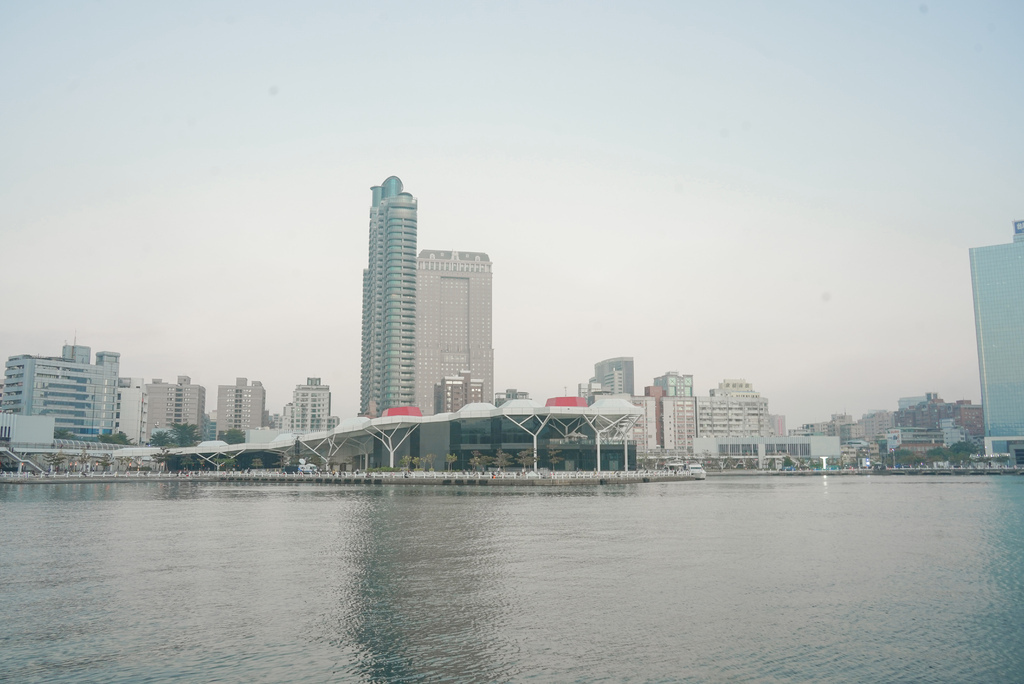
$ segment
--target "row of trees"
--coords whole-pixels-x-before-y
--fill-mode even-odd
[[[532,449],[525,450],[518,452],[514,458],[499,448],[493,457],[478,451],[473,451],[468,463],[472,468],[484,470],[492,465],[502,470],[512,464],[513,460],[521,465],[523,471],[533,468],[538,460]],[[436,460],[436,454],[428,454],[422,457],[403,456],[399,462],[402,468],[408,469],[411,465],[413,469],[425,469]],[[552,468],[564,459],[558,455],[560,450],[548,449],[547,456]],[[446,470],[450,470],[458,459],[456,454],[450,453],[445,456]]]

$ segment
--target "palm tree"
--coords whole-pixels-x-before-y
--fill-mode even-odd
[[[199,433],[198,426],[194,424],[173,424],[171,428],[171,433],[176,444],[180,447],[191,447],[196,445],[199,440]]]
[[[161,430],[153,434],[149,440],[151,445],[159,447],[174,446],[174,440],[172,434],[166,430]]]

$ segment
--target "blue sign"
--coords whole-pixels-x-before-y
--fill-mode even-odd
[[[1015,221],[1014,224],[1015,234],[1024,234],[1024,221]]]

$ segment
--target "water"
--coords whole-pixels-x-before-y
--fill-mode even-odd
[[[269,682],[305,681],[486,682],[867,681],[990,682],[1024,681],[1024,478],[855,477],[809,478],[713,477],[704,482],[614,486],[571,490],[452,487],[118,483],[0,486],[0,680],[19,682],[137,682],[144,681]]]

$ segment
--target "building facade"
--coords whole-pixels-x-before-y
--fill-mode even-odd
[[[441,382],[435,385],[435,394],[433,402],[435,413],[448,413],[457,411],[468,404],[484,402],[483,384],[481,380],[474,378],[470,372],[464,371],[463,373],[442,378]]]
[[[218,385],[217,414],[217,425],[218,435],[233,429],[242,430],[255,429],[263,426],[266,400],[266,392],[260,381],[249,382],[247,378],[241,377],[236,379],[235,385]]]
[[[970,249],[970,258],[980,376],[986,447],[992,453],[1010,453],[1018,464],[1024,465],[1024,221],[1016,221],[1014,225],[1013,243]]]
[[[370,211],[368,265],[363,274],[363,300],[360,411],[363,415],[379,416],[386,408],[411,405],[415,402],[417,200],[404,190],[401,180],[392,175],[381,185],[372,187],[372,203]]]
[[[54,416],[55,429],[65,429],[78,436],[108,435],[114,433],[120,353],[98,351],[93,365],[91,347],[73,344],[63,346],[61,357],[49,357],[26,355],[11,356],[5,365],[4,389],[0,403],[0,411],[28,416],[33,415]]]
[[[721,437],[772,436],[773,430],[768,409],[768,400],[755,391],[751,384],[741,379],[726,379],[715,389],[710,390],[710,397],[697,397],[697,437]]]
[[[147,442],[156,430],[169,430],[174,424],[189,424],[196,425],[200,432],[204,431],[205,411],[205,387],[198,385],[193,385],[189,376],[177,376],[176,384],[167,383],[157,377],[145,387],[149,405],[147,426],[145,436]]]
[[[336,426],[339,422],[336,417],[331,416],[331,394],[329,385],[323,385],[320,377],[309,377],[304,385],[297,385],[293,391],[293,401],[285,406],[280,422],[282,429],[302,434],[330,429]]]
[[[663,375],[655,378],[653,382],[655,386],[665,389],[665,396],[672,397],[693,397],[693,375],[682,375],[677,372],[669,371]]]
[[[115,411],[115,426],[114,431],[123,433],[134,443],[140,445],[145,443],[148,420],[148,409],[149,405],[144,378],[118,378],[117,395]]]
[[[461,374],[465,371],[482,384],[483,398],[493,395],[492,298],[492,264],[486,253],[437,250],[422,250],[417,260],[416,287],[416,303],[415,404],[426,416],[442,410],[435,405],[436,389],[448,378]]]
[[[590,381],[599,383],[604,391],[611,395],[625,394],[634,395],[634,357],[618,357],[601,361],[595,364],[594,376]]]

